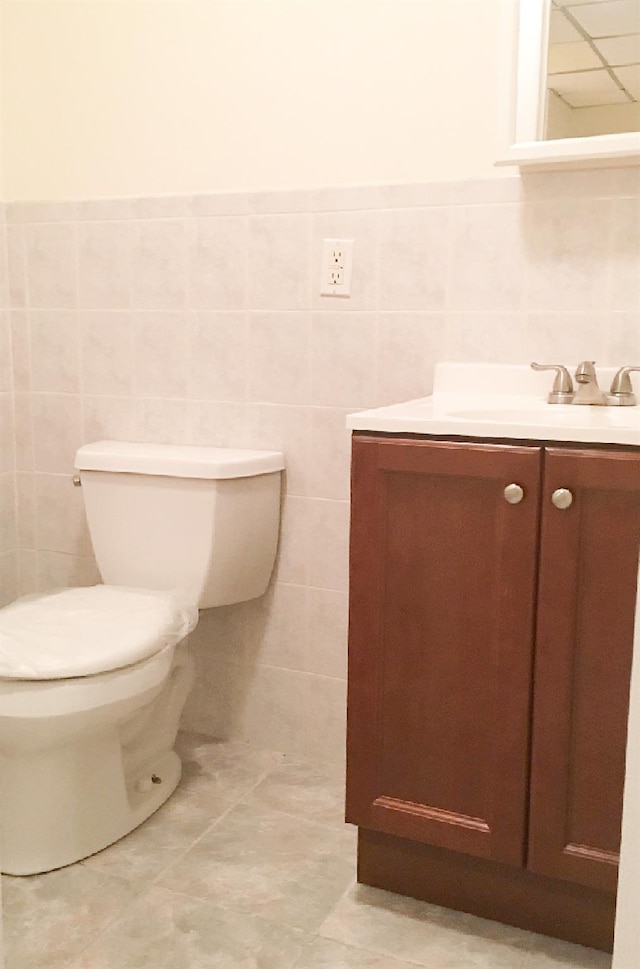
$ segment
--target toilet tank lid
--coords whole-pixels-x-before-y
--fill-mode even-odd
[[[284,455],[278,451],[270,451],[201,446],[155,444],[104,440],[85,445],[79,448],[76,454],[75,467],[81,471],[104,471],[208,479],[223,479],[245,477],[280,471],[285,468]]]

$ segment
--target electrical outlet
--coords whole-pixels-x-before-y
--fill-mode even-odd
[[[354,239],[324,239],[322,249],[322,266],[320,288],[320,295],[350,297]]]

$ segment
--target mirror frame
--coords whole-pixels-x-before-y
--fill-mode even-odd
[[[505,76],[511,80],[510,91],[504,95],[503,119],[507,119],[500,137],[501,146],[496,165],[518,165],[523,168],[534,168],[552,165],[556,168],[602,165],[619,165],[640,164],[640,132],[634,132],[550,140],[541,140],[546,91],[548,35],[551,0],[512,0],[505,22],[505,47],[507,59]]]

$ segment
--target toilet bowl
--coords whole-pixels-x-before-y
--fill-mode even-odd
[[[0,610],[0,857],[4,874],[25,875],[61,867],[101,850],[138,826],[168,798],[179,782],[181,767],[174,746],[181,712],[193,679],[193,664],[185,639],[198,622],[198,608],[255,598],[266,590],[273,564],[278,535],[281,453],[207,448],[186,448],[100,442],[77,452],[92,541],[105,584],[25,597]]]

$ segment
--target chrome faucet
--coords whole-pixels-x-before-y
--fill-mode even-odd
[[[575,374],[575,379],[578,385],[572,403],[578,405],[607,405],[607,400],[605,395],[599,388],[595,366],[595,361],[584,360],[577,367]]]
[[[635,406],[637,402],[629,374],[640,370],[638,366],[621,367],[614,376],[609,393],[605,393],[599,388],[595,366],[595,361],[584,360],[578,366],[574,375],[578,390],[574,390],[572,379],[566,367],[562,365],[541,365],[532,361],[531,368],[536,371],[554,370],[556,375],[552,389],[547,398],[547,402],[553,404],[569,404],[605,406]]]

